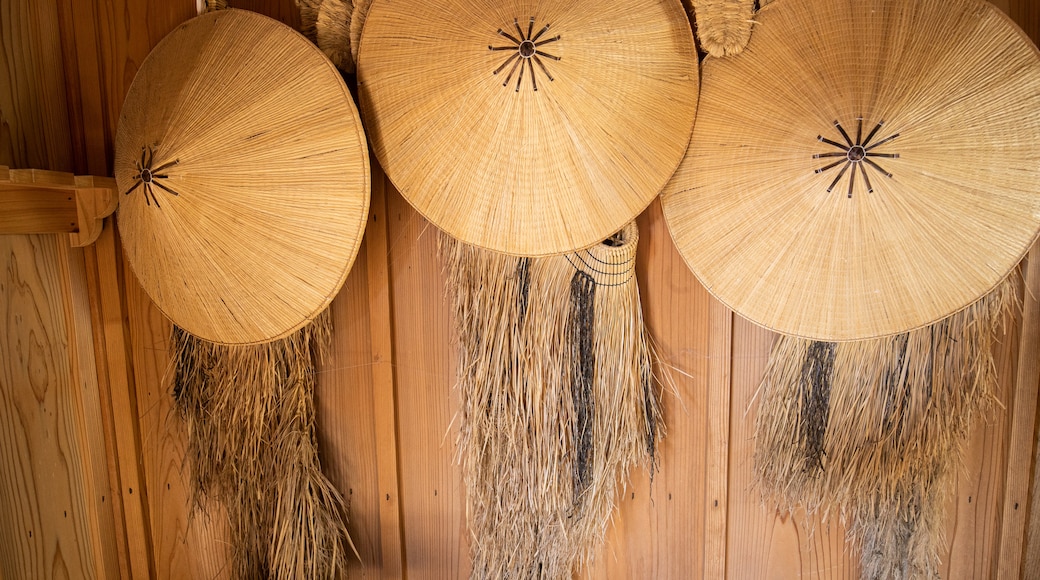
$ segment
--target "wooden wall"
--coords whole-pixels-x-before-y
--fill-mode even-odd
[[[101,577],[218,578],[227,576],[221,513],[191,516],[187,510],[183,425],[172,411],[167,374],[169,325],[132,278],[110,222],[97,245],[78,252],[57,236],[0,236],[0,490],[0,577]],[[364,577],[434,579],[467,577],[469,569],[463,485],[454,457],[457,407],[449,316],[436,251],[436,233],[376,170],[370,222],[358,260],[333,307],[336,345],[322,369],[318,394],[320,440],[325,470],[350,501],[351,534],[363,558],[353,570]],[[823,523],[766,509],[750,486],[755,393],[774,336],[727,311],[699,285],[673,247],[656,202],[642,215],[638,273],[647,323],[675,387],[665,399],[667,430],[658,474],[634,473],[591,578],[858,578],[858,557],[837,522]],[[144,56],[170,29],[195,14],[195,0],[0,0],[0,164],[106,175],[111,172],[112,144],[122,98]],[[950,546],[944,570],[947,578],[1019,577],[1024,555],[1040,541],[1025,533],[1028,516],[1039,514],[1029,499],[1033,468],[1040,325],[1033,298],[996,353],[1001,376],[1000,407],[973,434],[947,517]],[[1040,12],[1031,0],[1003,0],[998,5],[1019,21],[1036,41],[1040,34]],[[231,3],[299,25],[292,0],[239,0]],[[1030,261],[1033,297],[1040,295],[1040,258]]]

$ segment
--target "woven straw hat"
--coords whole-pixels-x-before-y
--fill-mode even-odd
[[[738,56],[705,60],[697,124],[686,158],[662,194],[664,212],[672,237],[691,269],[715,296],[748,319],[782,333],[821,340],[845,340],[877,337],[921,327],[965,307],[993,288],[1019,262],[1038,234],[1040,215],[1040,53],[1003,13],[983,1],[971,0],[779,0],[760,11],[748,48]]]
[[[692,34],[680,3],[651,0],[517,0],[501,2],[404,0],[372,3],[360,41],[358,74],[362,111],[374,151],[394,185],[425,217],[460,241],[505,253],[530,256],[557,254],[596,244],[623,227],[657,195],[682,158],[692,129],[698,92],[697,63]]]
[[[143,62],[124,102],[116,139],[115,176],[121,192],[118,220],[126,254],[146,293],[173,322],[202,339],[225,344],[257,343],[283,337],[307,323],[330,303],[343,283],[358,250],[368,213],[370,178],[366,143],[350,93],[335,68],[313,44],[291,29],[271,19],[246,11],[224,10],[197,17],[170,33]]]

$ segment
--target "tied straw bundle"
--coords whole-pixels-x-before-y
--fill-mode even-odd
[[[939,554],[945,545],[942,514],[960,455],[960,446],[974,423],[992,401],[997,379],[992,352],[998,335],[1002,334],[1006,317],[1016,305],[1018,275],[1011,276],[975,304],[935,324],[887,338],[836,343],[781,336],[774,345],[761,389],[761,400],[756,421],[755,465],[759,485],[788,511],[801,502],[809,513],[837,511],[850,522],[849,538],[861,541],[863,578],[939,578]]]
[[[848,522],[851,537],[862,541],[862,573],[865,578],[935,577],[943,532],[942,510],[963,437],[991,399],[995,377],[991,348],[1015,299],[1015,270],[1040,230],[1037,189],[1040,178],[1040,53],[1001,11],[980,0],[875,0],[847,2],[828,0],[777,0],[758,10],[748,48],[738,55],[705,59],[697,122],[686,157],[662,194],[662,207],[677,249],[711,293],[749,320],[783,334],[774,347],[760,396],[755,455],[758,484],[785,509],[804,503],[808,512],[837,513]]]
[[[317,45],[343,73],[355,73],[361,34],[372,0],[295,0],[301,16],[301,32]]]
[[[173,399],[188,431],[187,455],[193,511],[208,508],[211,501],[223,502],[228,521],[231,571],[239,578],[331,578],[345,571],[347,537],[344,500],[321,471],[315,431],[315,370],[331,332],[327,308],[341,288],[357,252],[368,214],[370,179],[367,150],[357,111],[341,77],[319,50],[285,25],[251,12],[230,9],[211,11],[175,29],[153,49],[139,70],[125,100],[116,137],[115,175],[121,190],[118,226],[128,260],[151,299],[174,323]]]
[[[362,110],[371,132],[372,150],[402,196],[448,237],[441,246],[459,343],[458,381],[461,394],[459,456],[467,487],[473,578],[566,578],[591,562],[628,467],[642,461],[652,465],[661,421],[633,271],[637,233],[631,222],[656,197],[686,150],[695,114],[698,86],[693,38],[681,4],[651,0],[623,1],[553,0],[513,3],[403,0],[373,3],[364,23],[358,73]]]
[[[171,337],[175,357],[173,394],[177,410],[188,430],[187,460],[190,470],[193,509],[204,510],[209,500],[222,502],[227,514],[233,570],[237,578],[331,578],[346,571],[344,541],[354,549],[347,534],[344,499],[321,471],[315,432],[314,390],[317,364],[328,348],[332,322],[326,310],[308,325],[288,337],[268,343],[245,346],[225,346],[202,340],[175,326]]]
[[[742,52],[750,38],[756,0],[683,0],[683,4],[695,25],[698,40],[703,51],[714,57],[732,56]],[[763,3],[768,0],[759,0]]]
[[[574,571],[590,565],[630,466],[641,463],[654,470],[655,452],[662,429],[658,394],[652,382],[651,353],[644,330],[634,269],[638,234],[634,221],[612,238],[588,250],[547,258],[515,257],[467,245],[444,234],[442,244],[459,343],[459,383],[462,393],[461,427],[459,453],[465,476],[474,578],[571,578]]]

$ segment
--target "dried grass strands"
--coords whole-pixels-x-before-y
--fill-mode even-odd
[[[227,0],[205,0],[204,5],[202,12],[211,12],[228,8]]]
[[[591,563],[630,465],[645,461],[652,467],[661,424],[657,393],[651,382],[651,357],[643,328],[637,286],[633,275],[637,233],[633,223],[620,233],[617,246],[604,245],[566,256],[535,259],[509,256],[469,246],[444,235],[442,245],[460,345],[459,385],[462,391],[460,458],[466,478],[474,578],[571,578],[574,571]]]
[[[711,56],[716,57],[740,54],[750,39],[755,0],[691,0],[697,35],[701,48]]]
[[[315,28],[316,32],[316,44],[329,58],[337,68],[346,73],[353,73],[355,69],[355,60],[352,55],[351,38],[351,21],[354,8],[352,0],[323,0],[318,10]]]
[[[187,460],[190,470],[193,509],[204,509],[208,500],[223,502],[229,521],[229,540],[235,575],[240,578],[330,578],[345,570],[345,542],[350,542],[345,525],[345,501],[320,470],[315,434],[314,395],[316,362],[328,345],[331,321],[327,311],[309,325],[286,338],[262,345],[224,346],[201,340],[175,326],[172,339],[175,355],[174,396],[177,409],[188,428]]]
[[[316,38],[317,38],[316,26],[319,9],[324,0],[295,0],[295,3],[300,12],[301,22],[300,32],[311,41],[317,44]]]
[[[368,13],[373,0],[353,0],[353,11],[349,21],[349,32],[350,54],[354,64],[356,65],[358,58],[358,52],[360,45],[361,36]]]
[[[976,419],[991,401],[996,382],[993,348],[1007,315],[1017,302],[1017,276],[1012,275],[986,296],[964,310],[929,326],[883,339],[826,344],[782,335],[774,346],[763,383],[756,425],[755,467],[760,486],[786,510],[802,503],[810,513],[836,510],[851,520],[850,535],[863,541],[863,575],[872,578],[936,576],[939,551],[944,544],[941,514],[962,442]]]

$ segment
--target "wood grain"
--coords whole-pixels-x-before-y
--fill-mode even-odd
[[[397,461],[397,401],[394,376],[393,319],[390,293],[388,237],[388,206],[386,198],[386,181],[382,171],[373,163],[370,213],[366,236],[366,247],[370,317],[373,405],[372,419],[376,437],[377,470],[380,500],[379,525],[382,568],[380,578],[400,578],[403,568],[403,542],[401,522],[400,482]]]
[[[380,511],[383,503],[377,473],[377,444],[374,420],[373,372],[370,322],[367,241],[362,245],[352,270],[339,294],[331,306],[334,328],[330,355],[323,363],[316,392],[319,449],[323,470],[348,501],[348,530],[362,560],[348,558],[351,573],[368,577],[380,577],[384,567],[381,546]]]
[[[186,429],[174,407],[171,391],[169,340],[171,324],[152,303],[134,279],[129,278],[126,285],[126,308],[130,326],[130,339],[133,346],[134,392],[137,403],[142,471],[144,486],[150,492],[148,496],[149,531],[156,578],[192,578],[207,579],[228,577],[224,512],[219,504],[208,506],[208,512],[195,514],[190,512],[189,467],[185,461]]]
[[[43,350],[58,348],[44,376],[66,375],[66,393],[96,373],[103,377],[95,403],[87,393],[58,404],[59,381],[50,379],[41,399],[31,387],[9,396],[8,377],[20,345],[42,344],[43,330],[0,335],[0,434],[0,577],[133,576],[212,578],[226,575],[222,515],[190,518],[185,487],[183,430],[171,408],[167,374],[169,326],[128,274],[122,284],[122,315],[103,312],[100,294],[121,278],[116,242],[63,257],[54,242],[38,237],[0,238],[3,260],[16,255],[19,288],[32,288],[32,299],[10,291],[7,266],[1,272],[0,308],[34,309],[51,335]],[[847,544],[839,522],[823,523],[799,513],[784,517],[764,508],[751,479],[754,398],[774,335],[733,317],[730,339],[718,333],[720,309],[676,255],[656,201],[642,217],[638,272],[647,324],[673,385],[664,400],[667,429],[656,475],[634,472],[603,548],[587,578],[713,578],[720,561],[728,578],[855,578],[859,575],[857,546]],[[464,490],[454,454],[456,431],[455,358],[434,230],[390,187],[386,188],[386,250],[366,246],[332,308],[335,328],[333,351],[323,365],[317,393],[320,448],[324,469],[351,503],[350,530],[363,560],[351,566],[356,576],[393,576],[384,555],[386,502],[377,467],[390,458],[386,440],[377,436],[374,412],[388,407],[374,375],[391,367],[396,391],[396,452],[402,570],[409,578],[466,578],[469,572]],[[0,6],[0,164],[106,174],[123,95],[148,50],[169,30],[194,14],[194,1],[9,0]],[[948,512],[949,551],[944,570],[946,578],[989,578],[1002,566],[1012,571],[1014,560],[999,556],[1017,540],[1003,528],[1018,523],[1008,486],[1030,476],[1031,462],[1034,440],[1019,444],[1025,429],[1013,426],[1015,413],[1027,414],[1017,373],[1040,355],[1021,345],[1017,325],[997,352],[1002,401],[971,437]],[[129,419],[139,458],[137,478],[148,492],[135,514],[139,488],[130,495],[118,480],[135,478],[131,458],[116,447]],[[291,0],[239,0],[231,2],[295,25],[298,14]],[[1037,6],[1028,0],[997,0],[1036,39]],[[129,354],[91,362],[77,355],[117,338],[128,331]],[[376,338],[385,354],[388,335],[393,362],[373,362]],[[90,292],[67,294],[77,276],[85,276]],[[109,395],[126,398],[117,414],[107,402]],[[381,256],[388,266],[386,283],[374,263]],[[384,287],[389,308],[373,305]],[[94,322],[87,333],[82,312],[89,309]],[[728,366],[730,390],[718,390]],[[132,372],[124,384],[108,375]],[[22,368],[22,381],[41,375]],[[38,87],[56,88],[41,100]]]
[[[659,470],[651,480],[643,470],[635,470],[602,550],[589,576],[595,578],[653,578],[698,577],[704,565],[703,529],[707,510],[711,504],[706,495],[707,405],[706,383],[710,359],[709,296],[685,266],[668,235],[658,201],[654,201],[638,221],[640,236],[636,267],[645,321],[660,360],[656,373],[663,384],[662,402],[666,432],[658,451]]]
[[[999,560],[996,577],[1003,579],[1020,577],[1024,552],[1032,470],[1021,468],[1030,464],[1035,454],[1031,448],[1035,441],[1038,392],[1040,381],[1040,292],[1040,245],[1034,245],[1028,255],[1024,274],[1025,286],[1021,319],[1021,331],[1013,394],[1007,398],[1009,423],[1007,465],[1014,468],[1010,470],[998,470],[997,474],[1007,473],[1002,500],[1001,527],[999,531]]]
[[[84,453],[85,420],[80,388],[83,384],[73,379],[66,312],[68,304],[65,294],[58,236],[0,236],[0,353],[0,441],[0,576],[14,578],[100,577],[112,571],[108,566],[111,560],[94,550],[103,550],[96,498],[85,495],[96,488],[96,458]]]
[[[71,400],[82,428],[77,434],[76,439],[84,458],[80,477],[94,550],[94,558],[99,577],[114,577],[125,569],[120,558],[122,522],[116,522],[111,502],[105,503],[105,497],[112,497],[111,456],[105,441],[104,418],[104,404],[99,384],[96,356],[97,346],[90,303],[85,251],[79,248],[67,246],[59,236],[57,246],[65,298],[66,338],[69,349],[69,363],[71,371]]]
[[[468,538],[465,525],[464,488],[459,466],[454,462],[457,431],[453,419],[459,407],[458,393],[455,389],[455,358],[450,327],[450,310],[445,294],[442,272],[437,254],[437,230],[411,208],[394,188],[388,186],[390,279],[394,304],[393,334],[396,365],[399,469],[405,549],[406,576],[412,580],[429,579],[466,578],[469,573]]]
[[[782,514],[767,506],[753,482],[754,425],[758,390],[775,335],[739,317],[735,317],[733,325],[733,359],[731,405],[730,465],[727,578],[813,578],[854,579],[859,577],[858,554],[846,547],[843,530],[838,521],[822,522],[818,517],[808,518],[804,513]]]
[[[57,0],[11,0],[0,3],[0,38],[5,39],[0,46],[0,164],[20,168],[33,168],[69,171],[73,169],[61,47],[61,37],[58,30]]]

